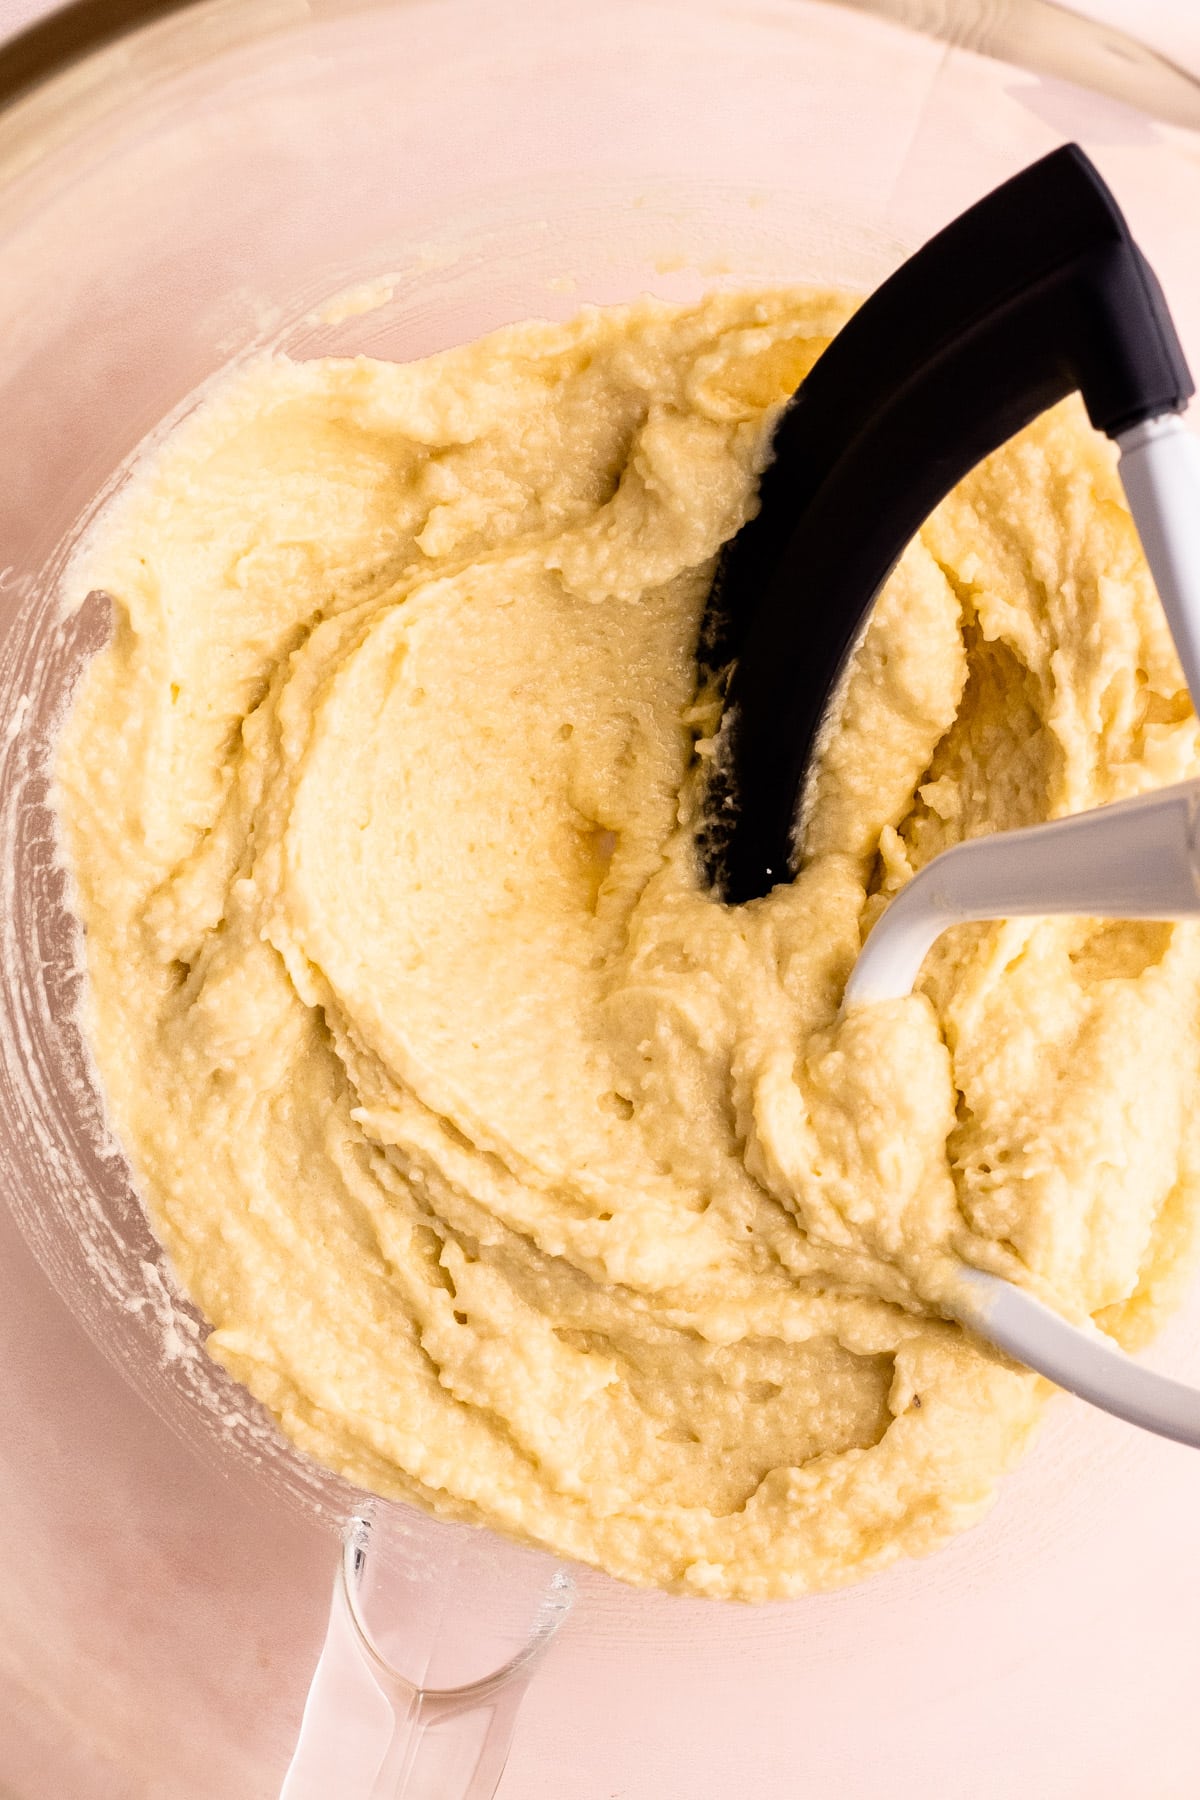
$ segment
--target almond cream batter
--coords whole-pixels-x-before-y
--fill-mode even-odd
[[[841,297],[784,292],[586,312],[569,325],[524,324],[416,364],[265,359],[228,378],[140,466],[76,560],[70,598],[108,591],[116,628],[82,681],[57,757],[58,805],[88,944],[87,1028],[117,1131],[181,1283],[214,1326],[208,1347],[315,1457],[369,1489],[493,1526],[644,1583],[759,1600],[839,1583],[936,1544],[979,1517],[1037,1419],[1042,1385],[966,1337],[939,1304],[963,1260],[1007,1274],[1133,1343],[1150,1328],[1182,1271],[1196,1213],[1199,937],[1194,927],[1057,920],[960,929],[942,941],[912,999],[836,1019],[841,989],[870,923],[913,870],[960,837],[1058,815],[1200,772],[1196,723],[1106,447],[1072,402],[1048,415],[963,482],[914,541],[877,607],[819,776],[803,874],[760,903],[730,911],[702,887],[692,829],[718,708],[695,689],[694,640],[717,550],[751,513],[774,414],[847,314]]]

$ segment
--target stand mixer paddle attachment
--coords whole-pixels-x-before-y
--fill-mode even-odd
[[[1068,144],[1010,179],[935,236],[862,304],[783,410],[761,486],[761,509],[724,552],[701,635],[700,662],[718,678],[727,670],[726,703],[698,846],[713,887],[728,904],[751,903],[788,879],[803,859],[808,780],[849,658],[884,582],[928,514],[975,465],[1058,400],[1080,391],[1092,423],[1118,445],[1122,481],[1194,703],[1200,698],[1200,445],[1180,417],[1195,388],[1161,289],[1108,188],[1082,150]],[[933,858],[889,904],[864,946],[844,994],[843,1010],[908,994],[935,939],[957,922],[1055,914],[1170,920],[1200,914],[1200,780],[1049,823],[964,842]],[[1200,1449],[1200,1392],[1142,1367],[1089,1323],[1074,1326],[1023,1289],[991,1273],[964,1269],[954,1307],[961,1322],[1048,1379],[1122,1419]]]

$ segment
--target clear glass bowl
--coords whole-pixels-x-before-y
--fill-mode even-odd
[[[966,202],[1066,136],[1081,140],[1117,190],[1200,360],[1200,95],[1136,46],[1041,5],[932,4],[926,22],[958,47],[879,15],[923,8],[804,0],[519,0],[214,0],[183,7],[90,4],[0,58],[0,792],[0,1138],[5,1206],[0,1207],[0,1772],[13,1800],[257,1800],[278,1794],[325,1626],[339,1527],[362,1498],[304,1463],[201,1354],[198,1322],[178,1303],[103,1123],[70,1010],[77,974],[45,807],[44,751],[98,621],[61,618],[54,597],[64,554],[138,446],[222,366],[253,347],[416,357],[505,321],[653,291],[682,299],[721,283],[798,278],[868,287]],[[532,1684],[500,1791],[509,1800],[703,1800],[946,1796],[1172,1800],[1200,1793],[1200,1737],[1192,1726],[1200,1458],[1061,1401],[988,1521],[940,1554],[844,1593],[755,1610],[636,1593],[585,1572],[574,1612]],[[1160,1364],[1200,1378],[1200,1294],[1154,1351]],[[1024,69],[965,46],[1024,54]]]

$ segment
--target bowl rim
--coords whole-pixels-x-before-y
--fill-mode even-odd
[[[169,15],[192,8],[203,0],[64,0],[43,16],[30,22],[0,45],[0,110],[105,47]]]
[[[826,4],[870,15],[946,44],[1026,67],[1030,72],[1062,77],[1065,63],[1080,57],[1079,84],[1131,104],[1163,122],[1200,127],[1200,73],[1186,68],[1129,30],[1084,14],[1057,0],[1012,0],[997,14],[985,0],[822,0]],[[60,0],[47,12],[0,43],[0,114],[91,56],[177,14],[201,11],[212,0]],[[1137,76],[1150,80],[1152,93]]]

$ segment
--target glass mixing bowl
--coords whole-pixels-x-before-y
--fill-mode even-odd
[[[45,752],[73,675],[98,638],[100,620],[56,611],[56,583],[71,542],[137,450],[217,370],[254,347],[417,357],[506,321],[652,292],[684,299],[721,283],[784,279],[870,286],[963,204],[1067,136],[1081,140],[1117,191],[1200,361],[1200,93],[1135,44],[1043,5],[838,5],[819,0],[518,0],[207,0],[188,6],[90,0],[0,55],[0,881],[0,1368],[0,1789],[17,1800],[261,1800],[279,1794],[325,1627],[339,1529],[362,1498],[304,1463],[201,1354],[199,1324],[179,1302],[110,1142],[71,1017],[77,955],[46,814]],[[1061,1400],[987,1521],[939,1554],[843,1593],[754,1610],[635,1592],[583,1571],[574,1611],[532,1682],[500,1791],[505,1800],[942,1796],[1181,1800],[1200,1791],[1200,1741],[1190,1710],[1200,1596],[1200,1458]],[[1200,1378],[1200,1293],[1153,1351],[1159,1365]]]

